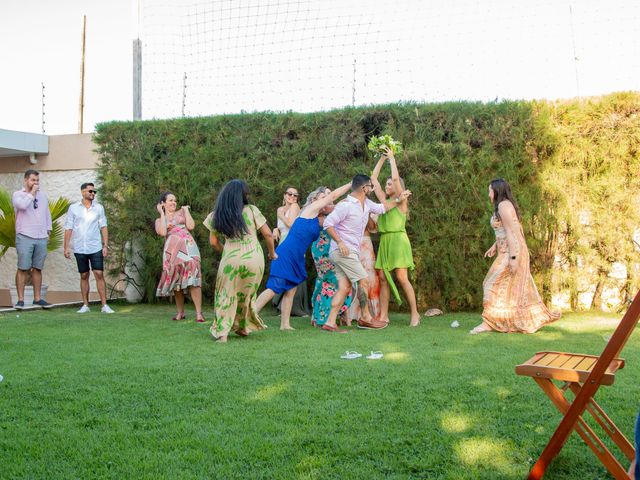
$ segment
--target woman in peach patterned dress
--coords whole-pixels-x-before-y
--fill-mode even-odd
[[[471,335],[491,331],[506,332],[534,333],[543,326],[560,318],[560,313],[551,311],[544,305],[530,272],[530,258],[522,228],[517,204],[506,181],[502,179],[494,179],[489,186],[489,198],[495,208],[490,222],[496,234],[496,241],[484,256],[489,257],[497,256],[483,282],[483,322],[472,330]]]

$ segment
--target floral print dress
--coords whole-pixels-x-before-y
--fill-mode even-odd
[[[325,325],[331,309],[331,301],[338,289],[338,282],[335,272],[335,267],[329,258],[330,237],[325,230],[321,230],[319,237],[312,245],[311,250],[317,273],[314,291],[312,297],[313,308],[312,319],[318,325]],[[347,296],[344,303],[339,312],[340,315],[347,311],[352,301],[352,294]]]
[[[264,254],[257,237],[258,230],[267,222],[265,218],[255,205],[245,205],[242,214],[249,232],[241,238],[224,238],[224,247],[216,278],[214,309],[215,315],[210,331],[214,338],[219,338],[228,335],[231,331],[235,332],[242,330],[249,332],[267,328],[255,311],[255,303],[258,289],[262,280],[265,267]],[[212,213],[202,222],[210,231],[219,236],[224,237],[213,229]]]
[[[156,292],[156,296],[161,297],[171,296],[177,291],[187,292],[189,287],[201,287],[201,266],[200,253],[197,245],[186,226],[186,219],[181,210],[175,213],[171,221],[166,220],[167,231],[163,251],[163,271]]]

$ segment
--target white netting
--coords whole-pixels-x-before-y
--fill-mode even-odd
[[[640,17],[640,1],[580,1],[542,0],[529,2],[464,0],[397,0],[393,2],[378,0],[144,0],[141,11],[143,118],[180,116],[183,109],[183,86],[186,82],[185,115],[198,115],[268,110],[316,111],[344,106],[398,101],[491,100],[498,98],[553,98],[600,94],[616,90],[640,89],[640,35],[635,34]]]

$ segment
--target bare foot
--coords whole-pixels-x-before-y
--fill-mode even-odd
[[[470,329],[469,334],[474,335],[491,332],[493,329],[488,325],[483,322],[484,323],[482,323],[471,330]]]
[[[377,320],[382,323],[385,323],[389,324],[390,322],[388,315],[387,317],[381,317]]]
[[[370,316],[361,316],[360,321],[367,323],[371,323],[373,322],[373,318],[369,315]]]
[[[282,331],[293,331],[296,329],[290,326],[281,326],[280,329]]]
[[[410,325],[408,326],[413,327],[418,327],[420,324],[420,315],[418,314],[416,315],[411,317]]]
[[[227,343],[228,336],[220,336],[216,341],[216,343]]]

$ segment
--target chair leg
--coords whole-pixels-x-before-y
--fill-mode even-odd
[[[591,449],[613,476],[617,480],[630,480],[629,476],[622,466],[579,414],[574,422],[573,428]],[[548,465],[561,449],[570,434],[570,429],[566,434],[556,439],[556,443],[552,445],[552,438],[532,469],[528,477],[529,480],[537,480],[541,479]],[[550,379],[533,378],[540,387],[547,395],[562,414],[565,416],[571,405],[561,391]]]
[[[635,450],[633,446],[615,424],[592,397],[587,407],[587,410],[625,455],[629,461],[633,461],[635,458]],[[571,382],[570,387],[572,391],[576,396],[579,392],[581,387],[576,383]]]

